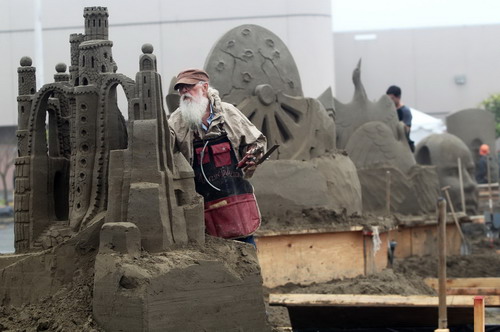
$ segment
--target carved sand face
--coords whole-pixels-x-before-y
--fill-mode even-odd
[[[417,146],[416,153],[416,159],[419,164],[428,164],[436,166],[441,188],[449,186],[449,190],[450,198],[454,206],[457,211],[462,211],[458,162],[459,157],[461,160],[465,202],[467,214],[476,214],[477,206],[477,184],[474,178],[474,163],[470,152],[466,145],[460,139],[453,135],[449,134],[435,134],[427,137]]]

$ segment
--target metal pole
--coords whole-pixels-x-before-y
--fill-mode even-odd
[[[464,244],[465,244],[466,240],[464,235],[462,231],[457,217],[454,210],[453,204],[451,201],[451,200],[448,189],[450,188],[450,186],[447,186],[442,188],[443,189],[441,190],[445,192],[447,202],[450,206],[451,213],[458,231]]]
[[[391,202],[391,192],[390,194],[391,186],[391,173],[390,171],[386,171],[386,208],[387,216],[390,216],[391,210],[390,204]]]
[[[487,176],[489,195],[489,207],[490,217],[492,221],[493,207],[492,193],[491,182],[491,177],[489,163],[489,155],[486,155],[487,172]]]
[[[459,181],[460,187],[461,201],[462,207],[462,211],[465,215],[466,213],[465,196],[464,191],[463,174],[461,162],[461,158],[459,158],[457,159],[458,167]]]
[[[439,312],[438,329],[443,330],[447,329],[447,318],[446,295],[446,201],[444,198],[440,197],[437,204],[438,206],[438,241],[439,253],[438,270],[439,286],[438,290],[439,300]]]

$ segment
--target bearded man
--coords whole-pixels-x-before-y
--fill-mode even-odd
[[[256,168],[256,160],[262,156],[266,147],[266,138],[237,108],[230,104],[222,102],[217,91],[209,86],[209,76],[205,71],[198,69],[188,69],[179,73],[174,88],[180,95],[180,107],[168,118],[174,144],[174,150],[180,151],[193,167],[195,180],[196,190],[205,199],[205,224],[207,233],[214,236],[243,241],[255,245],[253,234],[260,225],[260,214],[251,184],[246,179],[252,176]]]

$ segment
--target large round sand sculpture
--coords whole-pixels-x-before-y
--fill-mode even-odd
[[[216,42],[205,63],[205,69],[211,77],[211,85],[218,89],[224,101],[235,104],[268,138],[268,148],[278,143],[279,149],[270,157],[274,160],[263,163],[252,180],[264,220],[289,220],[295,216],[302,219],[302,209],[321,208],[347,214],[361,213],[361,193],[355,167],[348,157],[336,152],[335,122],[318,99],[303,97],[298,70],[291,54],[280,38],[270,31],[257,25],[242,25],[229,31]]]

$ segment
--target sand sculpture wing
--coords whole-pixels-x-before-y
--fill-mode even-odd
[[[391,129],[384,123],[377,121],[372,121],[361,126],[352,134],[346,147],[346,149],[357,168],[363,169],[383,165],[391,165],[397,168],[403,172],[407,172],[415,164],[415,160],[408,146],[407,142],[395,137]]]

